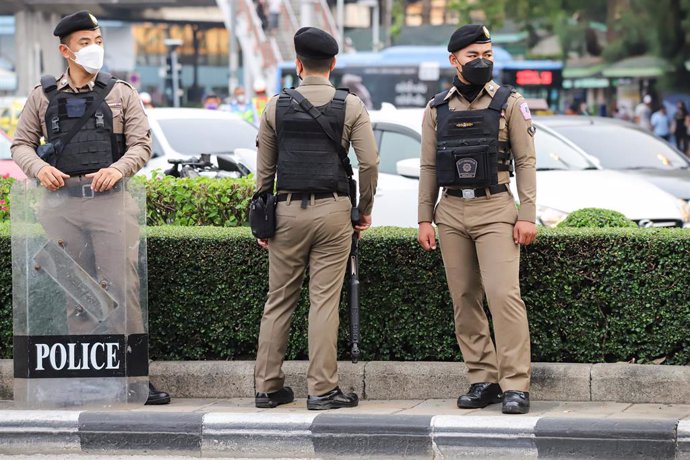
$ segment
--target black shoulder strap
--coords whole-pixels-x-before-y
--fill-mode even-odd
[[[87,111],[84,114],[66,135],[58,141],[60,142],[58,152],[65,148],[76,134],[97,111],[100,107],[102,103],[117,82],[117,79],[113,78],[110,74],[103,73],[103,79],[100,73],[96,80],[93,91],[97,94],[96,95]]]
[[[446,90],[435,95],[433,99],[430,104],[431,108],[436,108],[440,106],[440,105],[447,104],[448,102],[446,98],[448,94],[449,90]]]
[[[57,93],[57,82],[56,78],[52,75],[45,75],[41,77],[41,85],[44,92],[49,101],[49,102],[53,100]]]
[[[493,97],[491,104],[489,105],[489,109],[494,110],[499,112],[504,109],[511,94],[515,91],[512,87],[508,85],[504,85],[499,87]]]
[[[344,104],[347,97],[351,92],[348,88],[337,88],[335,94],[333,98],[333,102],[340,103]]]
[[[115,80],[113,84],[117,81],[114,76],[113,77],[110,73],[104,72],[99,72],[95,81],[96,86],[100,86],[102,88],[106,88],[111,82],[111,80]]]
[[[335,144],[340,159],[349,178],[353,175],[353,170],[348,157],[348,153],[342,145],[341,140],[337,138],[331,127],[322,117],[322,113],[297,91],[291,88],[287,88],[282,91],[287,94],[290,98],[295,100],[302,108],[306,112],[318,123],[326,135]],[[344,112],[344,101],[347,96],[342,97],[342,93],[346,90],[336,90],[336,95],[342,98],[337,100],[333,97],[336,104],[342,103],[342,108]]]

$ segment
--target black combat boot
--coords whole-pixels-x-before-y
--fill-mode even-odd
[[[496,383],[491,383],[486,382],[482,383],[476,383],[471,385],[468,393],[460,396],[457,401],[457,406],[464,409],[477,408],[483,408],[491,404],[501,402],[502,398],[500,386]]]
[[[528,413],[530,408],[529,393],[520,391],[505,391],[502,406],[502,412],[505,414],[524,414]]]
[[[145,404],[148,405],[162,405],[169,404],[171,400],[170,395],[166,392],[157,390],[153,385],[153,384],[149,382],[149,395]]]
[[[294,400],[294,393],[290,387],[282,387],[284,388],[271,393],[256,393],[255,400],[255,406],[258,408],[274,408],[280,405],[290,403]]]
[[[337,387],[326,394],[319,396],[309,396],[307,400],[307,408],[310,410],[322,410],[355,407],[358,405],[358,395],[354,393],[343,394],[339,387]]]

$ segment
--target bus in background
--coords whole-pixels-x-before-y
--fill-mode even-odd
[[[399,108],[424,107],[433,96],[439,92],[450,88],[456,70],[449,64],[447,48],[440,46],[394,46],[378,52],[361,52],[341,54],[336,57],[336,66],[331,75],[331,81],[337,87],[346,87],[358,95],[369,109],[378,110],[385,101]],[[515,61],[507,51],[499,47],[494,47],[494,80],[511,84],[528,97],[545,99],[554,112],[558,107],[562,83],[562,63],[554,61]],[[276,93],[285,87],[296,87],[299,83],[295,70],[294,62],[282,62],[277,69],[278,75]],[[522,75],[518,82],[514,73],[522,70],[536,72],[541,79],[536,85],[534,79]],[[530,83],[523,86],[519,83]]]

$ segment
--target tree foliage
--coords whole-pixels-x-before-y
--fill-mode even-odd
[[[672,70],[661,81],[663,87],[680,89],[690,87],[690,74],[684,64],[690,60],[690,0],[486,0],[481,2],[470,0],[451,0],[450,7],[459,12],[461,22],[472,22],[481,16],[489,27],[500,28],[510,21],[530,34],[528,46],[533,46],[537,39],[536,30],[543,29],[558,35],[563,52],[563,60],[572,54],[581,55],[603,55],[609,63],[633,56],[651,54],[664,58],[670,63]],[[606,24],[608,42],[602,50],[593,29],[595,24]]]

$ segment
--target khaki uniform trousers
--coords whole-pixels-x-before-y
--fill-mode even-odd
[[[513,196],[509,193],[501,193],[492,196],[469,200],[444,194],[435,211],[435,219],[439,232],[440,245],[450,292],[453,302],[456,337],[466,364],[470,383],[491,382],[500,384],[502,390],[529,391],[531,370],[530,341],[526,309],[520,295],[519,276],[520,248],[513,241],[513,229],[518,217]],[[484,292],[493,319],[495,346],[491,339],[489,324],[483,308]]]
[[[310,362],[307,377],[309,395],[322,395],[332,390],[338,385],[337,364],[337,345],[340,297],[351,245],[352,227],[350,220],[351,203],[348,197],[338,197],[314,200],[313,196],[306,209],[301,208],[301,200],[278,202],[276,212],[276,234],[269,242],[269,291],[261,322],[255,371],[255,391],[269,393],[280,390],[284,385],[285,376],[281,369],[287,345],[292,315],[298,303],[306,266],[309,265],[309,291],[308,346]]]
[[[69,335],[88,334],[139,334],[145,332],[140,300],[140,282],[138,270],[139,250],[139,206],[127,191],[97,193],[91,198],[69,196],[65,189],[54,192],[47,192],[38,212],[38,219],[44,228],[50,240],[64,247],[65,251],[118,302],[118,309],[102,324],[71,301],[67,302],[66,310]],[[91,183],[90,179],[71,178],[67,180],[66,187],[77,187]]]

